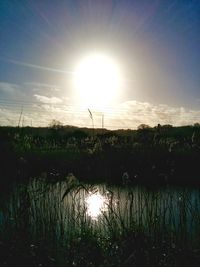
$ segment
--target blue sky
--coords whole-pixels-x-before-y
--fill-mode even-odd
[[[20,0],[0,0],[0,106],[1,124],[10,124],[14,123],[23,105],[25,124],[30,124],[30,121],[34,121],[34,125],[45,124],[53,118],[61,119],[64,123],[79,125],[90,124],[87,111],[77,110],[72,102],[73,89],[70,82],[72,76],[62,71],[73,71],[74,65],[83,54],[93,51],[98,51],[107,53],[116,59],[122,67],[126,82],[123,86],[121,99],[114,109],[109,109],[107,113],[107,122],[109,126],[134,128],[139,124],[144,122],[153,125],[158,123],[191,124],[198,120],[200,105],[200,52],[200,0],[128,0],[76,1],[62,0],[58,1]],[[97,126],[101,118],[97,118]]]

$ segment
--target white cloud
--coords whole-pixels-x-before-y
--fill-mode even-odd
[[[41,95],[36,94],[34,95],[37,100],[43,103],[48,104],[55,104],[62,103],[62,99],[61,99],[57,97],[49,97]]]
[[[174,107],[162,104],[156,105],[147,102],[131,101],[126,101],[112,108],[108,109],[102,113],[92,110],[95,127],[101,128],[102,124],[102,115],[104,115],[104,127],[110,129],[126,128],[135,129],[141,124],[147,124],[153,127],[159,123],[162,125],[167,124],[171,124],[175,126],[188,125],[192,125],[197,122],[200,122],[200,110],[187,109],[183,107]],[[37,94],[33,96],[38,100],[38,104],[28,105],[23,105],[23,125],[46,126],[54,119],[58,120],[66,125],[73,125],[83,127],[92,127],[92,122],[88,110],[70,104],[58,97],[49,97]],[[19,104],[16,108],[7,106],[3,107],[0,104],[0,121],[1,125],[17,125],[18,123],[21,110],[21,106]]]
[[[128,101],[121,104],[116,109],[116,113],[118,110],[119,115],[112,119],[112,122],[117,124],[126,125],[127,128],[136,128],[140,124],[144,123],[153,126],[157,125],[158,123],[162,124],[183,125],[190,125],[194,123],[199,120],[200,116],[200,110],[195,110],[187,109],[183,107],[172,107],[164,104],[154,105],[150,103],[145,102],[133,101]]]

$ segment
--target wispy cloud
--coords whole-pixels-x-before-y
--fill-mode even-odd
[[[25,86],[32,89],[34,91],[39,91],[46,90],[54,92],[59,92],[61,89],[58,85],[54,84],[43,83],[33,82],[28,82],[24,83]]]
[[[0,96],[7,97],[5,96],[9,96],[10,97],[11,95],[16,93],[20,91],[20,86],[16,84],[4,82],[0,82]]]
[[[62,103],[62,99],[57,97],[49,97],[41,95],[35,94],[34,97],[39,101],[46,104],[55,104]]]
[[[24,93],[23,88],[17,85],[0,82],[0,96],[6,93],[10,98],[11,103],[8,105],[1,101],[0,102],[0,125],[17,125],[21,110],[22,104],[23,106],[23,117],[22,121],[23,125],[46,126],[54,119],[58,120],[66,125],[73,125],[83,127],[92,127],[91,119],[87,108],[83,108],[73,105],[68,98],[60,96],[61,95],[51,92],[53,96],[48,96],[45,90],[45,94],[33,94],[32,90],[27,97],[23,98],[23,104],[14,101],[11,96],[16,96],[17,92],[20,96]],[[133,100],[121,103],[111,108],[107,108],[105,111],[92,110],[95,127],[102,127],[102,116],[104,116],[104,127],[110,129],[126,128],[135,129],[141,124],[147,124],[152,127],[157,125],[158,123],[162,125],[169,124],[176,126],[187,125],[191,125],[200,121],[200,110],[188,109],[184,107],[177,107],[161,104],[156,105],[148,102],[142,102]],[[40,86],[40,84],[37,84],[38,88],[46,87],[48,92],[48,84]],[[34,88],[36,84],[30,84],[30,88]]]
[[[112,121],[116,123],[121,124],[127,127],[136,128],[140,124],[144,123],[153,126],[157,125],[158,123],[162,124],[183,125],[190,125],[198,121],[200,117],[200,110],[195,110],[187,109],[183,107],[174,107],[162,104],[156,105],[149,103],[145,102],[133,101],[128,101],[120,104],[116,109],[119,113],[118,118],[113,118]]]

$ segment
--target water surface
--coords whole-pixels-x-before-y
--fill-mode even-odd
[[[81,235],[89,229],[101,237],[109,236],[114,233],[120,233],[128,229],[135,231],[143,231],[154,240],[163,236],[171,242],[178,242],[194,246],[199,242],[200,230],[200,191],[196,189],[176,187],[172,187],[158,188],[154,190],[148,188],[137,186],[133,187],[123,186],[125,187],[110,186],[103,184],[93,185],[85,184],[81,184],[72,176],[61,182],[51,183],[43,179],[38,178],[32,179],[27,183],[15,185],[9,195],[2,201],[0,209],[0,223],[1,235],[5,237],[14,231],[24,231],[31,240],[36,241],[40,238],[51,240],[59,244],[67,244],[74,236]]]

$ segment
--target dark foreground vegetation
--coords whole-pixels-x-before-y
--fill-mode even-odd
[[[68,127],[57,125],[47,128],[29,128],[0,127],[0,266],[10,266],[79,267],[113,267],[168,266],[179,267],[200,266],[200,200],[199,185],[200,177],[199,173],[200,151],[200,128],[198,124],[193,126],[175,127],[168,125],[151,128],[142,124],[137,131],[127,130],[110,131],[103,129],[94,129]],[[107,197],[107,207],[100,221],[92,221],[86,212],[88,207],[82,204],[81,194],[97,193],[99,183],[107,184],[103,192]],[[177,185],[182,186],[174,191]]]
[[[72,172],[81,180],[95,182],[99,181],[103,182],[122,183],[122,175],[127,172],[130,184],[149,184],[153,185],[170,183],[177,184],[198,184],[200,180],[199,173],[200,151],[200,127],[198,123],[193,126],[175,127],[167,125],[151,128],[145,125],[141,125],[138,130],[124,130],[110,131],[103,129],[96,129],[78,128],[66,126],[54,125],[48,128],[34,128],[26,127],[22,128],[6,127],[0,127],[0,144],[1,172],[5,175],[11,177],[13,173],[15,177],[17,173],[20,178],[46,172],[51,179],[56,179],[63,176],[64,174]]]
[[[164,189],[150,190],[143,187],[117,187],[101,185],[81,185],[74,176],[70,175],[64,181],[51,183],[43,178],[31,179],[28,183],[15,185],[11,194],[1,195],[0,248],[0,266],[22,266],[69,267],[73,266],[82,267],[127,267],[132,266],[136,267],[151,266],[195,267],[200,266],[200,195],[199,190],[179,189],[173,190],[169,187]],[[96,194],[97,190],[106,198],[106,204],[97,220],[93,220],[87,212],[87,202],[83,201],[87,194]],[[72,180],[76,183],[75,187],[70,187]]]

